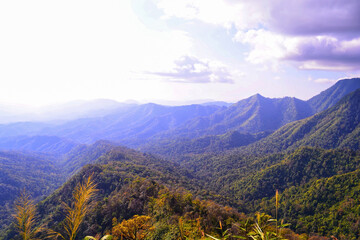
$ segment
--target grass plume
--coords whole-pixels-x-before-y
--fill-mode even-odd
[[[64,235],[58,232],[51,230],[49,232],[49,237],[53,238],[58,239],[59,237],[64,240],[75,240],[77,234],[80,226],[84,219],[84,218],[89,211],[89,204],[91,200],[97,192],[96,185],[93,180],[91,175],[81,184],[76,187],[73,193],[73,201],[71,205],[64,203],[63,204],[66,214],[64,224]]]
[[[279,199],[279,192],[280,191],[276,190],[275,199],[276,197],[276,234],[278,234],[278,215]]]
[[[15,214],[12,216],[16,219],[14,223],[19,232],[19,233],[23,240],[31,240],[36,239],[35,235],[42,230],[42,227],[35,227],[36,213],[36,208],[34,202],[31,200],[29,195],[24,190],[21,194],[19,198],[15,203]]]

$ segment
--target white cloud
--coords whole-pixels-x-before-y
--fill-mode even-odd
[[[232,72],[223,64],[217,61],[212,61],[201,59],[191,56],[186,55],[181,57],[175,61],[174,60],[174,65],[171,71],[155,72],[149,72],[149,74],[155,75],[160,77],[167,81],[173,82],[184,83],[233,83],[235,75],[239,74]]]
[[[210,1],[204,0],[186,0],[180,1],[158,0],[158,7],[164,11],[166,17],[175,17],[187,19],[196,19],[207,23],[225,26],[226,27],[233,25],[239,30],[244,30],[255,29],[262,27],[274,31],[291,35],[315,35],[344,34],[345,32],[351,35],[355,32],[360,33],[360,20],[359,16],[360,8],[360,2],[357,0],[337,1],[339,0],[318,0],[315,2],[312,0],[274,0],[270,1],[266,0],[214,0]]]
[[[251,49],[248,54],[246,60],[255,64],[270,64],[273,69],[277,69],[278,64],[280,60],[290,60],[296,63],[300,69],[314,69],[340,71],[347,70],[353,70],[359,68],[360,60],[360,38],[349,40],[340,40],[334,37],[324,36],[288,36],[279,34],[262,29],[257,30],[250,30],[246,32],[238,32],[234,38],[234,40],[251,46]]]
[[[238,29],[245,29],[253,27],[257,27],[260,23],[264,22],[266,7],[268,6],[267,1],[234,1],[214,0],[210,1],[206,0],[188,0],[178,1],[158,0],[158,7],[165,12],[164,18],[175,17],[191,20],[199,20],[206,23],[222,26],[228,28],[234,26]]]
[[[284,57],[287,51],[285,42],[286,40],[283,36],[275,34],[271,32],[262,29],[258,30],[251,30],[244,32],[239,31],[234,38],[234,40],[240,42],[244,44],[249,44],[251,47],[251,51],[247,53],[246,60],[252,63],[256,64],[260,64],[269,63],[273,69],[277,69],[278,65],[277,60]]]
[[[262,0],[216,0],[210,1],[202,0],[192,1],[194,0],[175,1],[159,0],[158,7],[163,10],[166,17],[175,17],[199,21],[229,28],[233,26],[238,30],[234,39],[243,44],[248,44],[250,48],[246,60],[254,64],[262,64],[267,63],[272,69],[277,70],[281,61],[293,61],[301,69],[336,70],[334,71],[354,70],[360,68],[360,37],[360,2],[356,0],[350,0],[345,2],[334,0],[320,0],[315,2],[311,0],[300,1],[296,0],[276,0],[272,1]]]
[[[360,38],[349,40],[340,40],[334,37],[322,36],[313,37],[298,38],[295,46],[297,51],[293,52],[288,52],[285,59],[295,61],[299,63],[299,67],[303,69],[316,69],[340,71],[353,70],[358,69],[360,65]]]

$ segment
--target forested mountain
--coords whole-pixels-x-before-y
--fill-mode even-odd
[[[79,144],[56,136],[18,136],[16,137],[0,138],[0,150],[15,150],[20,151],[48,153],[59,155],[66,154]]]
[[[253,162],[251,167],[247,167],[248,173],[238,181],[234,179],[229,188],[236,194],[236,198],[242,199],[249,202],[267,197],[273,196],[276,189],[282,191],[293,186],[301,186],[315,179],[328,178],[340,174],[348,173],[359,169],[360,165],[360,157],[359,152],[348,150],[327,150],[316,148],[301,147],[292,152],[279,157],[274,161],[266,167],[263,167],[258,163]],[[264,163],[265,158],[259,161]],[[226,185],[222,190],[227,188]]]
[[[273,134],[269,135],[270,132],[262,132],[255,134],[243,133],[236,131],[229,131],[225,134],[219,135],[210,135],[193,139],[185,138],[174,139],[151,142],[140,149],[147,151],[164,155],[175,155],[198,154],[208,152],[219,152],[248,145],[251,145],[243,148],[245,152],[262,154],[266,153],[279,152],[290,148],[294,148],[307,145],[325,148],[346,147],[354,149],[359,149],[359,122],[360,106],[359,99],[360,91],[358,90],[341,100],[334,106],[327,110],[310,117],[298,121],[294,121],[277,130]],[[274,111],[273,107],[263,105],[264,109],[268,109],[269,116],[262,120],[268,124],[275,123],[279,126],[284,124],[281,120],[290,119],[296,115],[290,113],[298,112],[289,110],[281,115],[279,112]],[[349,80],[342,80],[336,85],[335,92],[331,97],[337,97],[351,88],[355,88],[360,81],[359,79],[353,79]],[[211,125],[220,126],[231,126],[231,124],[223,124],[227,118],[223,116],[219,117],[219,111],[212,115],[212,119],[218,119],[221,123],[217,124],[213,123],[205,125],[204,130],[196,130],[203,128],[197,125],[187,136],[191,135],[202,135],[201,131],[209,133],[213,131],[206,128]],[[249,102],[253,101],[260,110],[257,99],[266,102],[270,100],[257,95],[236,104],[240,106],[250,106]],[[224,110],[220,113],[244,113],[244,110],[234,111],[240,109],[234,105]],[[245,122],[248,124],[259,119],[261,115],[257,113],[250,117],[246,115],[245,119],[251,118]],[[293,103],[301,101],[296,99],[284,98],[282,99],[275,99],[275,102],[289,101]],[[235,123],[241,123],[240,119],[232,115],[229,119]],[[336,102],[333,98],[328,100],[330,105]],[[345,91],[338,92],[342,85]],[[326,98],[322,92],[318,97]],[[187,129],[191,130],[192,127],[190,123]],[[310,107],[304,107],[308,112]],[[203,117],[199,123],[205,119],[207,117]],[[325,91],[329,93],[331,89]],[[270,116],[273,112],[275,116]],[[297,118],[301,118],[298,114]]]
[[[115,114],[112,114],[102,118],[95,118],[83,119],[72,121],[60,126],[43,130],[42,132],[51,135],[61,136],[67,138],[74,139],[83,143],[90,143],[100,139],[113,140],[117,140],[118,141],[126,139],[129,141],[134,140],[134,141],[138,140],[142,142],[147,139],[159,133],[179,126],[190,119],[206,115],[213,113],[223,107],[215,106],[206,106],[198,105],[178,106],[172,107],[153,104],[145,104],[133,108],[128,111],[121,111]]]
[[[168,196],[170,203],[170,208],[174,208],[172,214],[177,214],[184,215],[188,210],[183,209],[189,203],[193,209],[193,204],[201,204],[194,202],[189,202],[192,198],[191,194],[182,195],[185,190],[180,190],[180,192],[169,192],[168,188],[181,188],[186,189],[197,195],[205,198],[217,200],[218,202],[225,201],[221,196],[216,196],[214,192],[209,191],[202,187],[204,184],[202,180],[195,177],[189,171],[174,163],[164,160],[123,147],[117,147],[105,142],[99,142],[91,146],[87,147],[85,151],[75,150],[68,156],[70,160],[67,160],[65,166],[72,166],[71,162],[77,163],[78,159],[88,159],[87,163],[97,163],[94,165],[87,165],[58,191],[44,201],[39,206],[41,217],[49,226],[56,227],[63,217],[61,216],[63,211],[60,199],[65,202],[69,201],[74,186],[82,180],[84,175],[94,174],[102,196],[101,201],[92,214],[88,219],[88,229],[83,229],[83,234],[94,234],[99,233],[93,231],[103,231],[112,227],[114,217],[120,220],[124,218],[126,219],[136,214],[143,214],[148,213],[148,206],[154,198],[162,196]],[[217,211],[206,216],[202,213],[205,217],[213,221],[213,226],[208,226],[214,230],[219,220],[225,220],[224,217],[237,216],[242,216],[234,210],[222,207],[214,203],[204,203],[203,208],[207,208],[207,204],[209,204],[209,211]],[[5,235],[4,239],[10,239],[13,234],[13,230],[9,230]],[[171,222],[172,215],[168,215],[166,219]],[[76,159],[76,152],[83,155]],[[180,201],[178,206],[172,201]],[[218,215],[218,209],[224,212]],[[169,232],[174,230],[167,229]],[[160,232],[157,234],[166,234]]]
[[[272,132],[262,132],[254,134],[247,133],[243,133],[236,131],[229,131],[228,133],[220,135],[211,135],[197,138],[193,139],[185,138],[167,139],[151,142],[147,144],[143,145],[139,148],[141,151],[159,154],[163,156],[173,158],[179,156],[190,154],[217,153],[248,145],[261,139],[269,135]]]
[[[272,99],[264,97],[258,94],[238,102],[227,107],[222,107],[211,105],[206,106],[196,105],[169,107],[153,104],[142,105],[101,118],[86,119],[74,121],[61,126],[44,130],[43,134],[58,135],[67,138],[75,139],[81,142],[91,142],[100,139],[116,140],[128,145],[139,145],[151,139],[160,139],[193,138],[211,135],[225,134],[230,131],[238,131],[248,133],[258,133],[264,131],[273,131],[288,123],[311,116],[315,113],[332,106],[339,100],[348,93],[360,87],[360,79],[347,79],[340,81],[332,87],[318,95],[307,101],[303,101],[298,99],[289,97]]]
[[[360,237],[359,233],[358,216],[356,204],[360,183],[357,181],[360,167],[360,151],[344,150],[326,150],[318,148],[302,147],[287,153],[279,153],[266,156],[251,156],[233,152],[229,154],[205,155],[198,155],[182,159],[181,165],[190,170],[199,178],[207,180],[204,187],[211,189],[219,194],[233,200],[238,204],[237,208],[241,211],[251,215],[257,211],[264,212],[274,216],[275,194],[276,190],[283,192],[279,214],[288,222],[292,223],[291,228],[298,233],[320,233],[327,236],[334,235],[338,237],[342,235],[342,239],[351,239],[350,236],[356,239]],[[347,212],[341,215],[342,211]]]
[[[291,148],[302,146],[315,146],[329,149],[332,148],[344,148],[359,149],[360,131],[360,90],[356,90],[343,98],[334,106],[309,118],[290,123],[276,131],[267,137],[247,147],[245,151],[252,152],[257,152],[261,154],[272,152],[277,152]]]
[[[32,198],[39,200],[40,198],[49,194],[61,185],[65,180],[65,178],[58,167],[56,160],[50,156],[45,155],[27,154],[16,152],[9,152],[0,152],[0,230],[9,224],[14,201],[19,195],[19,193],[25,189],[31,193]]]
[[[231,221],[243,219],[243,215],[228,207],[226,208],[212,202],[195,200],[190,193],[183,190],[176,192],[153,180],[165,180],[167,183],[175,178],[168,174],[159,172],[149,167],[124,163],[118,161],[100,165],[93,165],[85,167],[81,172],[72,178],[60,189],[38,205],[40,217],[45,222],[47,227],[54,229],[61,232],[61,224],[64,220],[63,207],[59,204],[60,200],[69,203],[72,201],[71,194],[75,186],[79,184],[85,177],[93,174],[96,183],[99,190],[96,205],[92,207],[86,219],[79,232],[79,240],[87,235],[91,235],[95,236],[97,233],[108,232],[118,223],[125,219],[128,219],[137,215],[148,217],[149,221],[153,227],[148,229],[151,239],[175,239],[185,233],[181,233],[178,227],[180,218],[186,225],[186,233],[195,236],[201,236],[201,232],[197,224],[200,219],[203,230],[208,233],[216,231],[216,227],[219,221],[223,221],[224,227],[230,226]],[[5,236],[5,239],[10,239],[14,232],[10,230]],[[181,183],[177,183],[176,186],[181,186]],[[146,178],[138,178],[143,175]]]
[[[0,138],[18,137],[29,136],[40,135],[39,132],[46,128],[52,127],[53,125],[45,123],[37,122],[15,122],[17,123],[5,124],[1,124],[0,127]]]
[[[287,188],[282,194],[280,201],[281,206],[279,214],[285,217],[291,224],[292,228],[299,232],[317,232],[321,235],[336,236],[340,239],[359,239],[360,235],[360,228],[359,224],[360,214],[359,210],[360,200],[360,174],[359,169],[352,172],[336,175],[332,177],[321,179],[314,179],[303,185]],[[263,210],[271,212],[272,207],[275,200],[273,197],[271,200],[267,200],[262,201]]]
[[[355,90],[360,88],[360,78],[354,78],[350,79],[347,79],[339,80],[336,84],[317,95],[313,97],[307,101],[315,113],[320,112],[336,104],[341,98]]]
[[[1,166],[0,185],[1,190],[0,201],[1,206],[0,210],[1,230],[6,227],[11,218],[11,213],[14,201],[24,189],[31,194],[36,201],[49,194],[62,184],[64,183],[65,179],[77,172],[83,166],[87,164],[96,163],[97,168],[106,168],[116,173],[108,184],[116,184],[114,178],[119,181],[118,174],[124,174],[130,179],[135,179],[136,177],[151,178],[170,186],[174,184],[196,192],[200,192],[205,189],[200,187],[203,181],[196,178],[187,170],[175,163],[160,159],[148,154],[144,154],[128,148],[114,145],[105,141],[99,141],[92,145],[79,145],[67,154],[61,159],[52,158],[46,155],[34,155],[32,156],[14,152],[8,152],[0,153],[0,162]],[[124,183],[129,182],[124,178]],[[111,191],[115,189],[107,189],[107,191]],[[221,199],[219,196],[214,198]]]
[[[189,122],[181,128],[177,129],[170,133],[170,135],[174,135],[188,137],[198,137],[211,134],[215,135],[219,134],[223,134],[229,131],[237,131],[253,133],[277,129],[287,123],[307,117],[312,114],[311,108],[304,102],[298,99],[289,97],[276,99],[266,98],[258,94],[238,102],[223,110],[217,112],[209,116],[195,119]]]
[[[242,134],[255,134],[265,131],[274,131],[288,123],[311,116],[315,113],[332,106],[344,95],[360,87],[360,78],[342,80],[327,90],[307,101],[289,97],[281,98],[267,98],[258,94],[228,106],[223,103],[217,103],[201,105],[173,106],[165,106],[154,104],[148,104],[138,105],[134,104],[98,103],[94,103],[92,108],[82,103],[78,106],[85,106],[81,113],[87,118],[81,118],[59,124],[35,122],[25,122],[0,125],[0,138],[24,136],[54,136],[80,143],[93,143],[100,139],[115,141],[127,146],[136,147],[156,141],[199,138],[211,135],[221,135],[236,131]],[[109,114],[102,115],[94,110],[99,106],[105,105]],[[16,141],[12,149],[21,149]],[[243,142],[252,142],[245,139]],[[88,107],[90,112],[86,114]]]
[[[348,190],[342,192],[331,198],[327,198],[326,205],[321,205],[323,210],[330,213],[338,206],[343,206],[349,202],[352,209],[358,184],[355,177],[360,164],[360,154],[354,151],[334,150],[327,150],[311,148],[302,148],[287,154],[276,154],[268,157],[235,159],[235,156],[229,157],[220,163],[216,161],[211,161],[203,164],[210,165],[206,169],[195,166],[196,162],[179,165],[125,148],[115,147],[98,158],[95,165],[87,165],[76,175],[69,180],[64,186],[38,205],[39,217],[48,227],[61,231],[61,223],[64,218],[64,210],[60,202],[70,203],[72,190],[85,177],[93,173],[100,191],[97,203],[88,214],[85,223],[81,225],[80,237],[90,234],[105,233],[110,231],[115,221],[119,223],[136,215],[145,215],[151,217],[154,230],[150,235],[150,239],[156,239],[167,236],[172,240],[176,237],[171,234],[179,234],[178,223],[180,217],[185,221],[196,223],[196,218],[200,218],[200,225],[203,231],[219,236],[217,230],[218,222],[222,220],[224,229],[230,228],[238,234],[239,228],[232,228],[233,224],[244,224],[246,217],[233,209],[210,202],[193,198],[194,195],[203,199],[209,198],[219,202],[228,203],[251,216],[257,211],[263,211],[269,214],[275,215],[274,200],[275,190],[279,189],[284,192],[281,199],[280,214],[285,221],[294,223],[293,229],[300,233],[314,234],[319,233],[329,236],[334,233],[337,237],[341,233],[345,238],[350,236],[359,237],[358,232],[346,230],[352,228],[334,228],[335,224],[327,226],[326,220],[330,218],[315,211],[318,206],[305,204],[307,197],[311,197],[314,192],[313,188],[318,188],[319,184],[326,187],[321,189],[323,196],[329,196],[339,189],[329,182],[339,178],[345,181],[340,184],[348,186]],[[287,203],[290,198],[289,193],[299,194],[305,191],[312,194],[300,196],[295,202]],[[348,213],[343,216],[337,216],[336,221],[345,221],[351,219],[356,225],[355,216]],[[14,233],[14,229],[9,229],[4,238],[10,240]],[[320,195],[313,196],[319,204],[323,202]],[[305,213],[310,213],[308,218],[301,220]],[[228,166],[224,171],[217,171],[224,166]],[[229,165],[230,161],[243,163]],[[175,188],[182,188],[187,190],[174,191]],[[328,233],[317,229],[329,229]],[[310,218],[311,212],[316,219]],[[300,239],[293,235],[292,239]],[[187,164],[193,164],[190,169]],[[197,167],[200,171],[194,171]]]
[[[79,170],[85,164],[93,162],[103,154],[116,147],[107,143],[99,142],[91,146],[83,145],[79,145],[63,157],[58,157],[60,155],[38,154],[27,152],[26,153],[6,151],[0,153],[0,233],[9,224],[13,208],[14,200],[19,197],[20,193],[25,190],[30,193],[32,198],[38,201],[51,193],[56,189],[62,185],[69,176]]]
[[[115,236],[120,237],[114,227],[125,220],[135,219],[140,216],[147,217],[149,225],[146,239],[177,239],[185,236],[195,239],[205,237],[205,233],[218,237],[223,236],[226,232],[230,234],[247,236],[255,219],[247,217],[228,206],[224,207],[205,198],[212,198],[217,201],[221,197],[202,188],[204,183],[200,180],[188,175],[186,170],[169,162],[161,160],[125,148],[117,148],[99,158],[97,164],[87,165],[58,190],[38,205],[39,217],[46,227],[61,232],[64,224],[64,205],[59,202],[71,203],[72,192],[76,186],[88,176],[92,175],[97,185],[98,193],[96,204],[92,204],[91,208],[79,232],[79,240],[88,235],[105,234],[111,231]],[[15,229],[11,228],[3,235],[5,239],[11,239],[15,234]],[[284,231],[288,236],[294,239],[301,239],[290,231]],[[238,224],[247,224],[249,229],[245,231],[241,230]]]
[[[191,137],[189,138],[200,137],[206,135],[214,135],[223,134],[229,131],[236,131],[252,133],[275,130],[288,123],[305,118],[333,106],[344,96],[360,87],[360,78],[345,79],[338,82],[332,87],[317,95],[307,101],[289,97],[270,99],[257,94],[234,104],[225,109],[220,110],[209,116],[206,116],[191,120],[183,126],[167,134],[167,136]]]

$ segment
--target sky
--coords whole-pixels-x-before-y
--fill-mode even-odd
[[[82,99],[86,100],[102,98],[120,101],[133,100],[141,102],[152,102],[177,104],[204,101],[220,101],[235,102],[257,93],[271,98],[288,96],[308,99],[329,87],[339,79],[360,76],[360,0],[302,0],[180,0],[41,0],[2,0],[0,6],[0,103],[40,106]]]

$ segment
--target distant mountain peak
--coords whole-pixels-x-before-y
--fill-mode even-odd
[[[347,79],[344,79],[340,80],[331,87],[323,91],[319,94],[313,97],[307,101],[312,108],[314,112],[320,112],[334,105],[342,98],[346,95],[360,88],[360,78],[351,78]]]
[[[267,98],[258,93],[257,93],[252,96],[250,97],[253,98]]]
[[[359,149],[360,117],[360,89],[357,89],[344,97],[333,106],[330,108],[317,114],[305,119],[290,123],[282,127],[266,138],[263,139],[248,148],[252,150],[257,149],[260,152],[273,152],[296,148],[300,146],[310,146],[319,147],[327,149],[336,148],[342,148]]]

